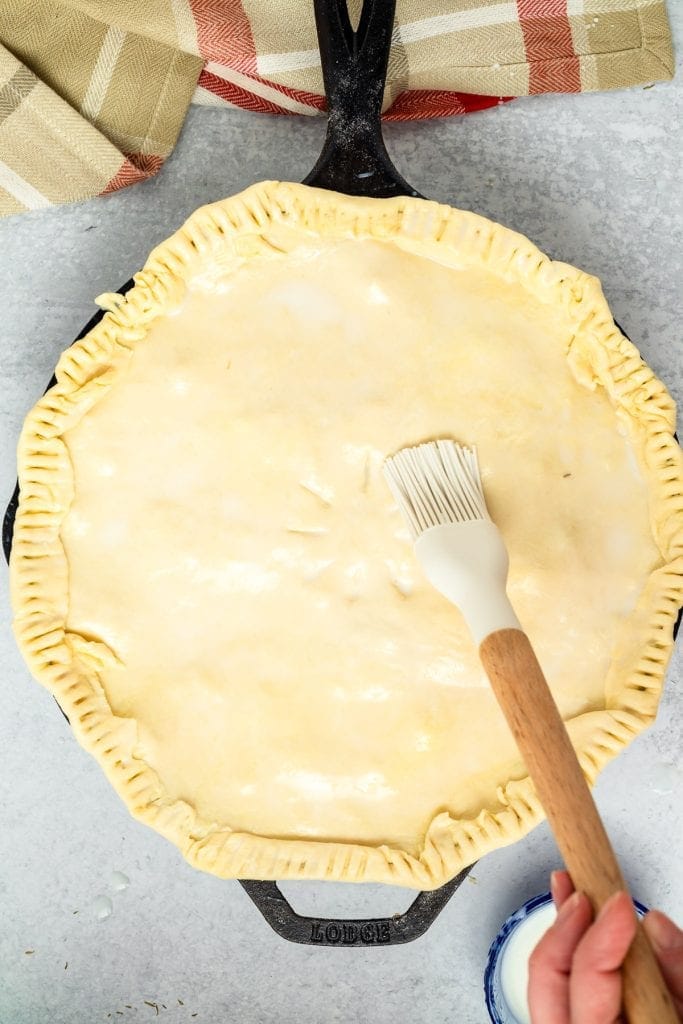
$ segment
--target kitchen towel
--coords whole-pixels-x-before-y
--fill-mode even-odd
[[[154,174],[172,150],[190,102],[241,107],[251,111],[313,115],[325,109],[311,0],[30,0],[0,0],[0,216],[114,191]],[[673,77],[672,43],[664,0],[399,0],[385,98],[385,117],[396,120],[447,116],[481,109],[505,98],[545,92],[577,92],[624,87]],[[358,17],[362,0],[349,0],[352,21]]]

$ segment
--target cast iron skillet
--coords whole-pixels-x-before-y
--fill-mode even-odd
[[[328,110],[327,132],[321,155],[303,184],[354,195],[383,198],[405,195],[420,197],[392,165],[383,141],[380,117],[395,11],[395,0],[365,0],[357,30],[352,29],[345,0],[313,0]],[[473,864],[437,890],[420,893],[405,913],[387,918],[336,919],[301,916],[294,911],[275,882],[240,880],[241,885],[269,924],[283,938],[298,943],[326,946],[386,946],[409,942],[424,934],[472,869]],[[19,491],[18,483],[3,520],[2,539],[4,553],[9,562]],[[74,340],[80,340],[102,319],[104,312],[97,312]],[[131,278],[118,290],[122,295],[135,284]],[[53,375],[47,389],[57,382]],[[680,623],[680,613],[674,636]]]

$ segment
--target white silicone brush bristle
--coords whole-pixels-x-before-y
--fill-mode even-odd
[[[432,585],[461,610],[478,644],[490,633],[503,628],[519,628],[519,623],[506,594],[508,559],[504,543],[499,531],[489,516],[483,492],[476,451],[461,446],[451,440],[438,440],[402,450],[385,461],[384,474],[406,523],[412,533],[417,557]]]
[[[485,503],[476,451],[459,445],[451,440],[439,440],[404,449],[384,461],[384,474],[406,522],[415,538],[431,527],[445,524],[490,519]]]

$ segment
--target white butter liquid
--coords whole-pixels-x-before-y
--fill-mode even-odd
[[[112,901],[107,896],[99,895],[96,898],[93,904],[93,912],[97,920],[102,921],[107,919],[112,914],[113,908]]]
[[[527,998],[528,966],[530,955],[541,938],[556,919],[556,909],[552,902],[535,911],[523,920],[511,934],[502,951],[500,970],[500,984],[503,996],[517,1024],[531,1024]]]
[[[110,880],[112,886],[115,891],[124,891],[130,884],[130,879],[121,871],[116,870],[112,872]]]

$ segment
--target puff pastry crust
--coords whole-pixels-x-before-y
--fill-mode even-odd
[[[59,700],[81,744],[95,756],[132,813],[176,843],[191,865],[223,877],[373,881],[434,889],[483,854],[523,836],[543,817],[533,788],[489,690],[461,618],[423,579],[379,469],[386,454],[430,437],[446,435],[478,448],[487,501],[511,554],[510,595],[534,643],[590,781],[656,714],[683,590],[683,470],[671,397],[615,325],[596,278],[546,257],[524,237],[474,214],[416,199],[363,200],[287,183],[263,183],[197,212],[150,256],[130,292],[102,297],[108,312],[58,363],[57,382],[26,419],[19,447],[20,500],[10,564],[16,636],[32,672]]]

